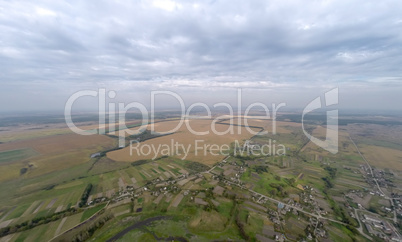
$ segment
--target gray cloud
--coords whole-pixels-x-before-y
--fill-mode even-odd
[[[381,108],[384,104],[391,109],[401,109],[395,102],[401,103],[402,79],[401,71],[402,61],[402,18],[400,14],[402,3],[397,1],[202,1],[139,1],[35,1],[1,1],[0,6],[0,92],[1,110],[24,109],[61,109],[69,95],[82,89],[95,89],[102,87],[119,91],[122,96],[134,93],[143,95],[151,90],[168,89],[183,93],[189,91],[195,94],[188,97],[189,101],[201,101],[205,96],[194,90],[212,91],[217,98],[224,96],[228,89],[239,88],[254,90],[254,96],[272,102],[287,100],[290,104],[301,105],[329,88],[339,87],[346,106],[358,108],[367,107]],[[352,101],[354,97],[362,101]],[[130,95],[121,99],[128,100]]]

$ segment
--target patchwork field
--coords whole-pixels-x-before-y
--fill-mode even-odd
[[[0,151],[12,150],[19,149],[27,148],[31,148],[43,155],[48,154],[63,152],[70,150],[76,149],[89,148],[95,147],[103,144],[110,145],[115,143],[109,137],[101,135],[86,135],[86,136],[75,134],[67,134],[65,135],[61,135],[51,136],[40,138],[33,140],[28,139],[28,140],[19,141],[4,143],[0,144]]]
[[[292,132],[294,128],[298,128],[298,129],[302,128],[300,123],[288,122],[278,121],[274,121],[270,119],[262,119],[250,118],[238,120],[238,118],[233,118],[232,121],[233,124],[238,125],[239,123],[242,125],[247,125],[251,127],[255,126],[256,127],[261,127],[270,134],[288,134]],[[231,124],[230,120],[226,120],[223,124]]]
[[[35,139],[22,140],[0,144],[0,181],[7,180],[13,178],[17,178],[22,175],[26,177],[36,176],[59,170],[65,169],[85,162],[90,160],[91,153],[114,147],[115,145],[115,140],[107,136],[101,135],[96,135],[84,136],[76,134],[66,134],[62,135],[56,135],[43,137]]]
[[[386,168],[394,170],[398,170],[402,171],[402,151],[394,149],[379,146],[360,144],[359,148],[367,160],[372,166],[380,168]]]
[[[59,123],[32,124],[26,123],[22,125],[16,125],[1,127],[0,130],[0,142],[4,143],[22,140],[36,139],[44,137],[51,136],[67,134],[74,134],[65,123],[61,116],[60,118]],[[96,132],[98,128],[109,128],[109,124],[101,126],[96,122],[78,122],[74,124],[79,128],[84,130],[88,130],[88,132]],[[136,125],[141,122],[137,120],[129,120],[125,123],[127,127],[131,127]],[[118,123],[114,124],[116,129],[118,129]]]
[[[402,125],[389,125],[367,124],[350,124],[344,127],[357,143],[362,143],[368,145],[372,145],[384,147],[393,149],[402,150]]]
[[[254,136],[243,127],[240,127],[240,133],[237,132],[238,127],[234,127],[236,134],[216,135],[211,128],[212,120],[189,120],[190,130],[184,123],[176,133],[148,140],[139,144],[137,149],[130,156],[130,147],[114,151],[108,153],[107,157],[116,161],[121,161],[130,162],[145,159],[159,158],[165,154],[157,153],[147,147],[155,147],[155,149],[167,147],[167,150],[172,151],[174,157],[189,160],[201,162],[208,165],[211,165],[222,159],[225,155],[214,155],[215,151],[210,153],[210,145],[215,144],[219,146],[226,144],[229,145],[236,140],[238,140],[240,144],[244,140]],[[179,124],[179,121],[171,121],[167,122],[155,123],[155,131],[161,133],[167,132],[175,127]],[[219,132],[225,132],[229,127],[228,125],[220,124],[216,124],[216,130]],[[209,132],[209,134],[203,135],[196,135],[191,132],[191,129],[198,132]],[[188,156],[185,156],[184,150],[190,146]],[[176,141],[179,145],[184,145],[184,149],[180,146],[177,150],[175,146]],[[200,140],[198,144],[199,149],[197,151],[195,141]],[[142,152],[140,147],[144,147]],[[136,144],[133,145],[137,148]]]
[[[216,135],[211,128],[212,120],[194,119],[187,122],[194,131],[201,132],[210,131],[205,135],[194,135],[185,123],[174,133],[159,137],[149,135],[128,137],[142,141],[137,148],[164,146],[174,152],[166,154],[150,151],[148,155],[129,155],[130,147],[106,153],[102,151],[116,148],[116,134],[85,136],[70,134],[52,135],[39,129],[26,132],[42,132],[40,137],[33,139],[20,139],[0,144],[0,166],[1,170],[0,196],[0,228],[11,227],[41,218],[57,216],[58,211],[65,215],[27,231],[19,231],[1,239],[11,241],[45,241],[85,220],[109,202],[109,209],[115,216],[110,223],[97,231],[93,238],[103,241],[134,223],[136,219],[146,219],[156,215],[168,216],[166,220],[155,222],[148,226],[146,231],[135,229],[123,236],[121,240],[165,238],[174,235],[191,240],[240,240],[246,235],[261,241],[273,238],[275,234],[286,234],[288,239],[295,240],[297,235],[303,237],[309,222],[308,218],[289,213],[281,217],[286,221],[286,225],[277,226],[270,210],[277,210],[277,203],[263,202],[246,191],[250,189],[286,203],[292,198],[313,214],[316,207],[330,214],[323,215],[340,221],[345,216],[355,224],[349,214],[348,205],[356,206],[355,201],[367,208],[381,210],[383,206],[390,207],[389,201],[368,193],[372,188],[367,184],[362,167],[365,163],[358,153],[349,137],[348,127],[341,126],[339,133],[339,152],[334,156],[308,140],[302,132],[300,123],[276,121],[276,134],[271,133],[274,129],[272,120],[248,118],[248,124],[256,133],[263,128],[269,133],[257,137],[244,127],[237,126],[237,118],[233,118],[234,134]],[[370,143],[371,136],[380,135],[374,126],[367,136],[358,135],[360,126],[353,129],[357,144],[372,165],[379,168],[393,169],[395,175],[392,179],[397,182],[398,176],[397,169],[402,156],[402,151],[391,145],[400,142],[395,134],[388,141],[384,134],[379,144]],[[237,139],[241,144],[246,140],[250,140],[250,144],[267,144],[271,139],[285,145],[287,154],[264,156],[232,156],[222,161],[224,155],[215,156],[210,153],[212,144],[230,146]],[[169,133],[180,121],[170,119],[152,124],[158,134]],[[326,224],[330,239],[346,239],[352,237],[339,235],[345,228]],[[306,127],[312,135],[323,140],[325,136],[325,126],[310,126]],[[78,208],[79,203],[89,184],[91,188],[87,196],[88,207]],[[215,125],[218,132],[228,131],[230,119]],[[171,146],[172,142],[189,147],[189,153],[186,158],[183,151]],[[222,177],[232,181],[238,180],[247,189],[242,189],[222,181]],[[81,128],[96,130],[97,123],[88,123]],[[210,165],[220,162],[215,168],[201,175],[196,173],[208,170]],[[137,121],[128,126],[133,130],[138,129]],[[67,209],[73,207],[78,210],[70,215]],[[102,152],[99,157],[89,158],[95,152]],[[195,140],[201,140],[198,151],[195,147]],[[241,198],[241,202],[235,202],[234,196]],[[133,197],[125,197],[132,192]]]
[[[0,152],[0,163],[7,163],[15,161],[22,160],[35,155],[38,153],[33,150],[34,149],[27,148],[25,149],[21,149],[9,150]]]

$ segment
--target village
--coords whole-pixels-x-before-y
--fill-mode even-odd
[[[281,200],[260,193],[251,189],[252,184],[242,181],[241,176],[251,168],[240,164],[239,162],[229,161],[231,157],[227,157],[208,170],[197,174],[191,174],[187,172],[174,178],[164,179],[161,177],[151,180],[145,186],[139,186],[135,184],[124,185],[123,181],[119,180],[119,191],[114,193],[107,192],[107,197],[88,198],[87,206],[92,206],[98,203],[110,201],[109,208],[113,208],[125,204],[133,203],[133,208],[134,212],[139,213],[143,212],[143,208],[140,203],[135,203],[138,199],[146,197],[153,201],[152,203],[157,204],[164,199],[171,202],[171,206],[176,207],[186,198],[193,203],[205,207],[218,206],[219,203],[216,198],[221,197],[225,197],[240,200],[243,205],[244,209],[261,214],[271,220],[274,225],[273,229],[265,235],[278,241],[283,241],[293,236],[285,234],[279,231],[284,231],[284,227],[289,216],[302,217],[306,221],[306,227],[309,231],[306,235],[307,240],[315,238],[324,238],[329,237],[324,226],[330,221],[342,224],[344,223],[329,217],[324,217],[329,212],[320,206],[316,199],[317,190],[312,187],[306,186],[301,186],[300,194],[293,194]],[[202,183],[208,184],[212,187],[203,189],[192,189],[193,186]]]

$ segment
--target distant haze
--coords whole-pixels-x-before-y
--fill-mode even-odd
[[[171,90],[180,94],[188,106],[195,102],[205,102],[209,105],[221,102],[236,104],[237,88],[242,88],[244,106],[256,101],[268,104],[286,102],[288,107],[302,108],[314,98],[335,87],[339,88],[339,109],[379,110],[402,110],[402,1],[234,1],[113,1],[40,1],[0,1],[0,112],[47,110],[62,111],[69,96],[80,90],[97,90],[103,88],[116,91],[114,102],[141,102],[149,106],[150,90]],[[91,110],[97,107],[95,98],[86,98],[76,102],[75,110]],[[175,106],[174,100],[166,100],[160,103],[160,108]]]

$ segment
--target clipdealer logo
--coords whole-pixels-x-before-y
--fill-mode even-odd
[[[176,99],[180,105],[180,118],[176,127],[164,132],[163,134],[169,134],[178,131],[182,125],[186,125],[188,130],[193,134],[199,136],[209,135],[210,131],[197,131],[192,128],[189,122],[184,122],[189,120],[190,114],[195,108],[204,108],[207,114],[201,118],[212,119],[212,113],[211,109],[207,104],[199,102],[191,104],[187,109],[185,106],[184,101],[178,94],[171,91],[151,91],[150,112],[142,103],[136,102],[128,103],[130,104],[109,102],[106,106],[106,89],[102,88],[96,91],[94,90],[87,90],[79,91],[70,96],[66,103],[64,112],[66,123],[73,132],[83,135],[91,135],[96,133],[81,129],[75,125],[72,119],[72,108],[75,101],[82,97],[98,97],[98,113],[99,117],[98,134],[105,134],[108,126],[108,134],[115,134],[117,129],[119,140],[119,147],[125,147],[126,144],[125,139],[126,135],[138,135],[150,128],[152,134],[162,134],[155,131],[155,109],[156,103],[155,98],[159,95],[167,95]],[[245,125],[234,125],[232,120],[227,130],[223,131],[218,131],[216,126],[219,121],[225,118],[226,115],[215,117],[211,123],[211,130],[215,135],[240,134],[244,128],[252,135],[263,135],[268,133],[268,131],[256,132],[249,127],[247,118],[241,116],[248,116],[252,109],[258,107],[265,111],[264,119],[272,119],[272,134],[276,134],[276,121],[277,111],[282,107],[286,106],[286,103],[281,103],[277,105],[274,102],[271,106],[271,109],[265,104],[258,102],[250,104],[242,113],[242,92],[239,88],[237,91],[237,110],[228,103],[222,102],[213,104],[213,108],[226,108],[230,116],[234,116],[236,110],[238,114],[237,121]],[[126,125],[126,115],[128,111],[134,109],[138,110],[142,117],[141,124],[137,129],[129,129]],[[107,95],[111,99],[116,97],[116,91],[109,91]],[[118,119],[116,123],[116,112],[118,115]],[[108,122],[106,125],[106,117],[108,117]],[[108,105],[108,110],[105,109]]]
[[[324,141],[317,138],[311,135],[305,130],[304,121],[304,116],[308,113],[323,107],[329,107],[338,104],[338,88],[335,88],[325,93],[324,103],[325,105],[321,102],[321,98],[319,97],[316,98],[307,105],[304,109],[302,115],[302,126],[304,134],[308,137],[310,141],[311,141],[318,146],[328,151],[333,154],[336,154],[338,151],[338,109],[331,110],[326,112],[327,119],[326,120],[326,137]]]
[[[190,113],[196,108],[204,108],[207,114],[201,118],[212,119],[212,113],[210,107],[204,103],[199,102],[191,104],[187,109],[185,106],[184,101],[177,93],[170,91],[151,91],[150,111],[142,103],[136,102],[132,102],[127,104],[123,103],[106,102],[106,93],[109,99],[114,99],[116,96],[116,92],[112,90],[107,92],[105,88],[101,88],[97,90],[85,90],[79,91],[70,96],[66,103],[64,112],[66,124],[75,133],[82,135],[105,134],[107,129],[108,134],[114,135],[118,132],[119,147],[122,148],[126,146],[126,137],[132,135],[138,135],[150,129],[151,133],[160,135],[171,134],[179,130],[182,125],[186,125],[188,130],[194,135],[199,136],[209,135],[210,131],[195,131],[191,126],[189,121]],[[266,112],[263,118],[272,120],[272,127],[271,134],[276,135],[276,119],[278,110],[282,107],[286,107],[286,103],[272,104],[270,109],[266,104],[258,102],[250,104],[243,113],[242,108],[242,89],[237,89],[237,110],[227,103],[222,102],[213,104],[213,108],[227,108],[229,115],[233,117],[226,131],[218,131],[216,127],[217,122],[227,117],[226,115],[215,117],[211,123],[211,131],[216,135],[241,134],[243,128],[252,135],[263,135],[268,133],[268,130],[257,132],[250,128],[247,117],[252,109],[258,107]],[[326,136],[325,140],[321,140],[309,134],[305,128],[305,116],[306,114],[323,107],[331,107],[338,104],[338,88],[335,88],[325,93],[324,102],[321,102],[321,98],[317,97],[304,108],[302,115],[302,128],[303,132],[313,143],[335,155],[338,151],[338,109],[327,111]],[[89,97],[98,97],[98,111],[99,119],[97,133],[81,129],[74,124],[72,117],[72,108],[75,101],[82,97]],[[167,95],[176,99],[180,105],[180,119],[178,119],[176,127],[162,133],[155,131],[155,109],[156,103],[155,98],[160,95]],[[141,115],[141,122],[136,129],[131,129],[126,126],[126,113],[133,109],[137,110]],[[131,147],[135,144],[134,148],[138,150],[139,146],[138,141],[131,140],[129,143]],[[162,150],[154,147],[148,149],[148,154],[152,150],[156,152]],[[236,118],[241,125],[234,125],[233,120]],[[253,147],[264,147],[257,145],[251,146],[247,144],[246,148]],[[182,151],[187,154],[186,150],[183,145]],[[224,152],[218,152],[218,155],[225,154]],[[227,150],[226,146],[220,149]],[[237,117],[233,114],[237,111]],[[176,145],[176,148],[182,146]],[[260,153],[264,153],[261,149]]]

